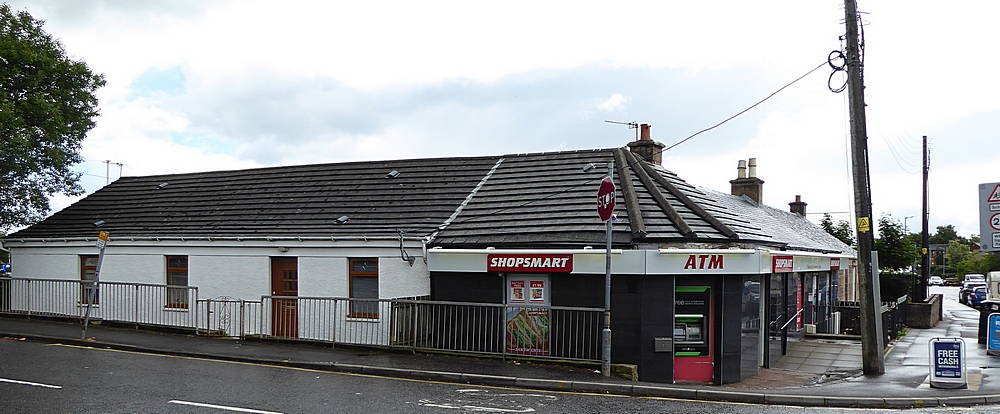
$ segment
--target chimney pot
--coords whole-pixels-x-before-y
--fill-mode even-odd
[[[758,204],[762,204],[763,196],[762,194],[764,181],[756,177],[756,158],[750,158],[748,162],[742,159],[738,163],[738,176],[735,180],[730,180],[731,186],[731,194],[737,196],[746,196]],[[747,166],[749,163],[749,177],[747,174]]]
[[[650,133],[650,124],[640,124],[640,139],[636,141],[632,141],[627,144],[630,151],[638,157],[652,164],[658,165],[662,165],[662,152],[665,145],[652,139]]]
[[[796,195],[794,202],[789,203],[790,209],[791,212],[796,213],[804,217],[806,216],[806,209],[807,203],[803,202],[800,195]]]

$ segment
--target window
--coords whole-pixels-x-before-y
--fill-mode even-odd
[[[188,286],[188,256],[166,256],[166,284],[170,286]],[[188,309],[188,289],[180,287],[167,287],[166,294],[166,307],[171,308]]]
[[[97,276],[98,255],[80,255],[80,269],[81,281],[95,281]],[[92,284],[85,284],[81,283],[81,298],[80,303],[85,304],[90,303],[95,305],[99,304],[99,291],[93,291],[93,298],[91,303],[91,291]]]
[[[351,258],[349,261],[349,298],[366,299],[378,299],[378,258]],[[350,311],[348,316],[360,318],[378,318],[378,313],[379,301],[356,301],[352,300],[350,304]]]

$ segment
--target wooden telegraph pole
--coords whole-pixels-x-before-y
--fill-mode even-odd
[[[878,292],[874,292],[872,261],[873,239],[866,125],[863,78],[863,70],[859,49],[858,14],[855,0],[845,0],[845,13],[849,106],[855,206],[856,210],[858,244],[858,276],[861,293],[860,308],[860,323],[862,342],[863,371],[865,375],[881,375],[885,373],[883,349],[878,345],[880,334],[875,318],[881,318],[881,302]]]
[[[919,278],[916,282],[915,294],[913,298],[914,301],[925,301],[927,298],[927,282],[930,273],[929,264],[930,264],[929,257],[929,199],[928,177],[929,171],[929,155],[927,145],[927,136],[923,136],[923,172],[922,183],[923,187],[922,202],[922,227],[920,252],[921,254],[921,272]]]

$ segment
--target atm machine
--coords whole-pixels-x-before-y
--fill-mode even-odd
[[[711,328],[714,322],[712,292],[712,288],[708,286],[677,286],[675,291],[674,340],[674,382],[696,382],[701,383],[712,382],[714,378],[714,340]]]

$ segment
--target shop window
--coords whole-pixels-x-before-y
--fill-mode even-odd
[[[189,289],[185,288],[188,284],[188,256],[166,256],[166,284],[169,286],[178,286],[176,287],[166,287],[166,307],[171,308],[184,309],[188,309],[189,293]]]
[[[351,258],[349,261],[349,296],[353,299],[379,299],[378,286],[378,258]],[[351,300],[350,307],[349,316],[359,318],[378,318],[379,301],[363,301],[355,300]]]
[[[80,269],[81,281],[94,281],[97,277],[97,273],[98,255],[80,255]],[[91,289],[88,288],[93,285],[87,284],[81,284],[80,290],[81,304],[85,304],[90,303],[95,305],[99,304],[99,290],[93,291],[93,297],[91,303]]]

